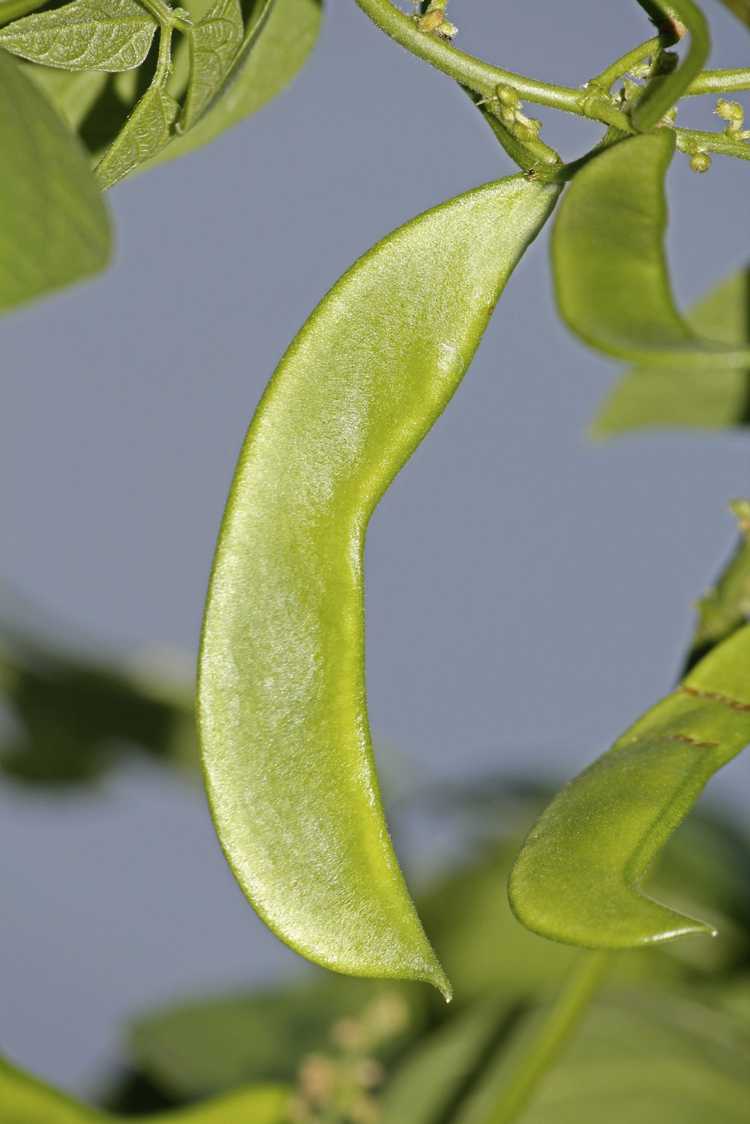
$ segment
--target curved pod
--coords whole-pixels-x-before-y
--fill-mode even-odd
[[[653,133],[623,140],[591,159],[574,177],[560,205],[551,242],[552,267],[558,306],[562,317],[573,332],[592,347],[612,355],[656,367],[723,370],[749,367],[750,348],[701,336],[680,316],[671,291],[665,247],[667,216],[664,182],[675,148],[674,132],[665,128]]]
[[[375,246],[328,293],[285,354],[257,410],[240,457],[221,530],[206,607],[199,673],[199,721],[208,794],[220,841],[240,885],[260,915],[283,940],[314,961],[344,973],[428,980],[449,996],[449,985],[425,936],[393,852],[381,804],[371,747],[365,696],[363,558],[366,525],[380,497],[446,405],[465,372],[507,278],[553,207],[558,189],[516,176],[467,193],[417,218]]]
[[[680,913],[646,895],[640,886],[663,846],[689,812],[713,774],[750,744],[750,626],[745,626],[717,647],[689,673],[677,689],[646,713],[604,754],[557,795],[532,830],[512,870],[509,889],[511,905],[519,920],[533,931],[553,939],[592,948],[629,948],[668,940],[692,933],[711,933],[713,926]]]

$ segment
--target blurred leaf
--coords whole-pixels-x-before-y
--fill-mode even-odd
[[[605,400],[592,426],[592,436],[606,438],[642,428],[668,428],[693,427],[712,429],[748,425],[750,409],[750,371],[746,369],[725,370],[718,368],[687,370],[676,364],[674,368],[638,366],[625,373]],[[746,267],[723,282],[699,302],[688,315],[687,321],[696,332],[728,344],[744,347],[750,345],[750,267]]]
[[[592,948],[633,948],[693,933],[711,933],[713,926],[666,906],[642,892],[641,883],[668,838],[688,813],[711,776],[750,743],[750,626],[746,626],[712,651],[669,696],[646,713],[615,744],[613,748],[570,783],[548,807],[528,837],[511,874],[509,893],[514,912],[525,925],[544,936]]]
[[[70,72],[34,64],[28,64],[23,67],[24,72],[41,90],[72,130],[76,131],[92,108],[107,82],[107,74],[101,71],[77,72]]]
[[[121,1119],[96,1110],[75,1100],[40,1082],[0,1058],[0,1119],[3,1124],[102,1124]],[[244,1090],[235,1094],[179,1111],[140,1117],[144,1124],[230,1124],[288,1124],[287,1108],[289,1100],[288,1090],[268,1085]]]
[[[186,131],[195,123],[219,92],[228,76],[243,41],[243,18],[239,0],[218,0],[194,26],[188,38],[192,61],[186,96],[181,118],[181,127]]]
[[[561,316],[573,332],[591,346],[603,352],[648,366],[683,370],[746,370],[750,364],[750,348],[745,341],[739,346],[696,334],[680,315],[671,290],[665,247],[666,220],[665,177],[674,154],[675,140],[672,130],[660,129],[655,132],[622,140],[589,160],[575,176],[562,198],[551,242],[551,256],[557,301]]]
[[[0,181],[0,310],[5,310],[100,271],[108,263],[111,251],[111,233],[107,211],[78,141],[33,84],[25,76],[18,62],[0,49],[0,149],[4,155]]]
[[[397,1070],[387,1085],[381,1101],[379,1124],[444,1124],[453,1119],[453,1112],[483,1073],[483,1069],[512,1030],[515,1020],[515,1007],[506,1000],[492,1000],[479,1003],[460,1013],[419,1043]]]
[[[389,1041],[381,1056],[395,1057],[424,1026],[427,1007],[426,989],[333,976],[316,983],[190,1002],[151,1015],[134,1024],[129,1040],[134,1060],[151,1081],[169,1095],[187,1099],[221,1092],[255,1080],[293,1080],[302,1059],[309,1053],[325,1049],[332,1026],[341,1018],[360,1015],[377,997],[395,997],[404,1004],[409,1020],[407,1030]]]
[[[172,127],[179,111],[178,103],[159,85],[154,84],[145,93],[96,167],[96,178],[103,189],[108,189],[130,174],[157,154],[169,144],[172,134]]]
[[[73,71],[121,71],[138,67],[147,57],[157,26],[156,19],[136,0],[74,0],[60,7],[30,15],[0,29],[0,47],[33,62]]]
[[[191,681],[176,682],[169,676],[165,661],[144,661],[128,666],[115,667],[88,657],[61,650],[0,629],[0,698],[8,711],[10,730],[0,745],[0,772],[20,782],[49,786],[65,786],[94,780],[131,751],[183,767],[197,767],[197,750],[193,725]]]
[[[731,1016],[676,998],[659,997],[658,1003],[638,994],[607,999],[595,1005],[560,1061],[546,1075],[529,1107],[520,1116],[520,1124],[719,1124],[748,1124],[750,1120],[750,1043]],[[497,1111],[505,1089],[546,1014],[543,1010],[529,1015],[508,1048],[502,1050],[484,1082],[469,1099],[450,1124],[494,1124],[502,1118]]]

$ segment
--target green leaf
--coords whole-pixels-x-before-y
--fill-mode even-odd
[[[711,926],[657,902],[642,891],[641,884],[658,852],[690,810],[713,773],[734,758],[750,741],[750,626],[746,626],[712,651],[669,696],[646,713],[615,744],[613,748],[570,783],[552,802],[528,837],[511,874],[509,889],[511,904],[520,921],[539,935],[592,948],[629,948],[672,939],[689,933],[712,932]]]
[[[212,1095],[255,1081],[293,1081],[305,1056],[330,1049],[330,1031],[341,1018],[360,1019],[381,1003],[396,1004],[403,1015],[404,1026],[375,1052],[382,1061],[398,1056],[410,1040],[423,1029],[427,1012],[426,997],[420,989],[331,976],[318,981],[264,991],[198,999],[154,1012],[134,1023],[129,1039],[134,1064],[160,1091],[173,1098],[188,1099]]]
[[[190,76],[180,126],[186,131],[197,121],[221,89],[229,74],[242,43],[244,31],[242,11],[238,0],[218,0],[193,28],[188,37],[191,56]]]
[[[34,64],[24,64],[23,71],[45,95],[72,130],[77,131],[100,96],[107,82],[107,73],[100,71],[72,72]]]
[[[73,71],[97,70],[114,72],[134,69],[144,61],[149,51],[157,26],[155,19],[137,0],[74,0],[62,7],[30,15],[0,30],[0,47],[33,62]]]
[[[171,131],[179,110],[178,103],[162,88],[155,84],[150,87],[137,104],[123,128],[107,150],[96,168],[96,176],[102,188],[110,188],[158,153],[169,144],[172,135]]]
[[[0,183],[0,310],[5,310],[93,274],[107,266],[111,251],[111,235],[108,214],[79,143],[12,57],[0,49],[0,150],[4,154]]]
[[[671,0],[668,5],[656,4],[659,9],[669,8],[669,16],[680,20],[690,35],[689,48],[683,59],[671,73],[656,75],[649,80],[643,94],[639,98],[631,113],[631,120],[636,129],[644,132],[658,124],[663,115],[675,105],[693,80],[702,70],[710,51],[710,35],[705,17],[699,7],[691,0]],[[647,4],[640,0],[643,6],[653,10],[654,4],[649,0]]]
[[[118,1120],[127,1121],[131,1117],[115,1117],[84,1105],[43,1084],[0,1058],[0,1102],[3,1124],[106,1124]],[[289,1095],[285,1089],[269,1085],[251,1088],[235,1094],[182,1110],[139,1117],[143,1124],[250,1124],[287,1124]]]
[[[417,218],[374,247],[331,290],[292,343],[263,398],[242,451],[220,535],[207,602],[199,667],[198,713],[208,794],[221,844],[243,890],[270,927],[297,951],[322,965],[348,974],[427,980],[448,993],[449,985],[422,930],[393,851],[380,801],[369,736],[364,677],[363,560],[365,529],[379,498],[447,404],[465,372],[507,278],[553,208],[558,190],[516,176],[463,195]]]
[[[733,370],[750,367],[750,349],[697,336],[679,314],[670,289],[664,242],[667,213],[663,183],[674,151],[674,133],[663,128],[654,134],[624,139],[590,160],[576,175],[561,202],[552,240],[552,262],[559,312],[572,331],[597,350],[653,367],[664,366],[685,371],[695,369]]]
[[[172,159],[200,147],[264,106],[286,87],[305,63],[318,37],[321,19],[321,0],[275,0],[270,4],[265,0],[260,12],[249,24],[243,42],[222,94],[188,132],[175,138],[156,160]]]
[[[519,1119],[525,1124],[689,1124],[750,1124],[750,1050],[737,1021],[700,1004],[662,997],[656,1002],[643,995],[624,995],[596,1003],[562,1057],[540,1083],[531,1102]],[[504,1124],[510,1118],[501,1111],[503,1097],[525,1053],[548,1013],[543,1009],[526,1016],[507,1048],[501,1049],[485,1080],[452,1119],[452,1124]]]
[[[750,398],[750,369],[699,368],[684,371],[679,364],[672,368],[638,366],[625,373],[606,399],[592,426],[592,435],[597,438],[605,438],[641,428],[695,427],[709,429],[748,425]],[[687,319],[694,332],[737,347],[750,348],[750,267],[746,267],[717,286],[689,312]]]

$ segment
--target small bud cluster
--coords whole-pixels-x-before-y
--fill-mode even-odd
[[[533,140],[538,138],[541,132],[542,123],[538,120],[527,116],[522,112],[522,103],[517,93],[509,87],[500,85],[496,88],[495,103],[495,112],[498,118],[518,137],[523,140]]]
[[[333,1025],[330,1034],[331,1052],[309,1055],[303,1060],[298,1074],[297,1091],[290,1110],[291,1124],[378,1124],[379,1108],[374,1092],[384,1079],[383,1067],[374,1054],[385,1042],[403,1032],[409,1024],[408,1006],[397,992],[387,992],[369,1004],[359,1016],[342,1018]]]
[[[458,27],[449,21],[446,16],[447,0],[431,0],[426,8],[414,17],[419,29],[428,34],[433,34],[448,40],[453,40],[458,33]],[[421,9],[423,5],[416,5]]]
[[[726,122],[725,134],[734,139],[742,141],[750,139],[750,131],[743,129],[744,121],[744,109],[740,103],[725,99],[718,99],[715,114]]]

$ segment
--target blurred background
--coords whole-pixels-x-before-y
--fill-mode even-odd
[[[213,541],[244,430],[276,361],[315,303],[348,265],[388,230],[443,199],[512,170],[486,126],[452,82],[419,63],[373,28],[351,0],[331,0],[318,47],[293,87],[257,115],[201,151],[113,190],[119,245],[115,266],[102,278],[3,320],[4,389],[0,428],[3,614],[65,645],[133,667],[144,684],[157,664],[161,691],[183,701],[190,680]],[[399,818],[399,847],[416,881],[452,849],[457,837],[448,817],[420,815],[420,793],[436,784],[500,774],[566,778],[606,747],[635,716],[671,686],[693,625],[691,605],[717,572],[736,536],[727,501],[749,491],[747,437],[741,432],[636,435],[599,446],[585,436],[589,422],[618,371],[570,338],[554,317],[543,236],[517,269],[458,397],[394,484],[372,521],[367,548],[368,672],[371,722],[394,808],[407,792],[413,813]],[[0,857],[4,890],[1,1048],[19,1063],[70,1090],[91,1096],[119,1055],[123,1022],[159,1004],[295,973],[301,962],[265,930],[241,897],[221,857],[199,787],[190,774],[125,754],[120,764],[82,785],[48,788],[0,781]],[[451,2],[459,45],[505,67],[573,86],[649,33],[636,4]],[[717,158],[708,176],[696,176],[679,155],[671,175],[670,251],[679,298],[688,303],[745,261],[748,166]],[[747,38],[718,4],[706,2],[716,32],[713,66],[747,65]],[[592,141],[597,130],[556,114],[544,133],[570,157]],[[741,759],[714,782],[713,795],[741,812],[747,805],[748,762]],[[701,99],[684,122],[706,126],[712,99]]]

